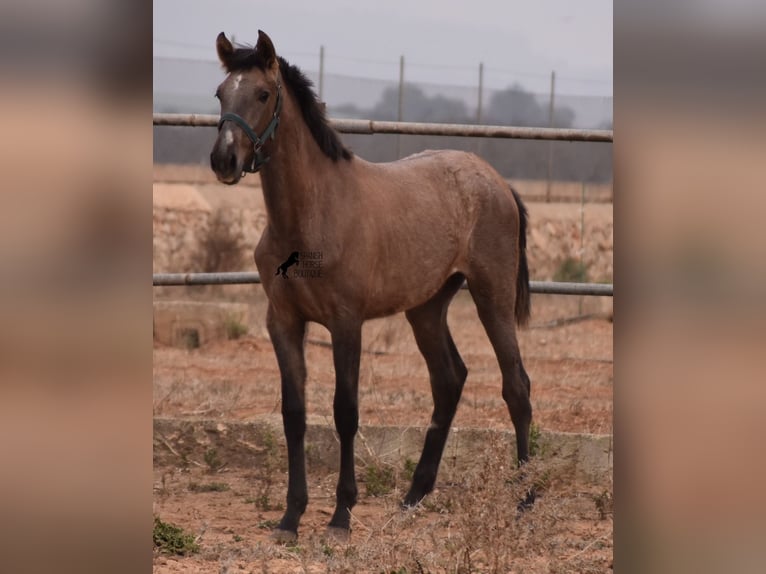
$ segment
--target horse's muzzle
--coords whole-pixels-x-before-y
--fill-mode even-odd
[[[242,170],[237,159],[236,154],[231,151],[216,150],[211,153],[210,157],[211,167],[220,182],[231,185],[237,183],[241,178],[242,174]]]

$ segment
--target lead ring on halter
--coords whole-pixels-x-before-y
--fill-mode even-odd
[[[270,159],[268,156],[264,156],[261,150],[269,138],[275,139],[276,135],[276,129],[279,124],[282,103],[281,90],[281,85],[278,81],[277,86],[277,99],[274,111],[271,120],[260,136],[255,133],[253,129],[249,126],[246,120],[237,114],[230,112],[223,114],[218,123],[218,132],[226,121],[231,121],[239,126],[253,143],[255,153],[252,162],[249,166],[244,167],[243,172],[252,173],[258,172]]]

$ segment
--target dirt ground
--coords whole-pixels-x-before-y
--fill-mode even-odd
[[[611,473],[583,480],[553,454],[533,463],[526,478],[544,490],[533,510],[517,517],[513,501],[521,492],[508,445],[491,445],[476,458],[474,471],[456,474],[442,467],[435,491],[417,511],[401,512],[397,505],[409,483],[405,469],[395,469],[395,484],[390,493],[377,497],[365,496],[367,477],[359,464],[360,502],[354,510],[351,542],[338,544],[324,538],[324,528],[333,509],[336,470],[309,467],[310,502],[296,546],[279,546],[269,541],[269,531],[281,514],[286,482],[283,437],[276,436],[274,449],[277,462],[265,472],[262,464],[240,465],[214,470],[181,462],[155,465],[155,514],[196,534],[202,551],[189,557],[155,555],[154,572],[608,572],[612,561]],[[544,431],[612,434],[613,375],[611,299],[533,295],[533,318],[528,328],[518,331],[522,355],[531,380],[534,423]],[[239,340],[221,341],[191,350],[154,345],[154,416],[179,419],[246,420],[280,412],[279,373],[264,325],[265,300],[259,286],[253,288],[250,332]],[[427,372],[405,318],[401,315],[365,324],[360,381],[360,425],[428,426],[432,405]],[[449,325],[470,373],[453,427],[511,428],[509,416],[500,394],[500,372],[468,292],[460,292],[450,308]],[[334,380],[328,332],[312,324],[306,349],[308,413],[331,421]],[[192,485],[223,482],[226,490],[204,493]],[[225,291],[211,289],[207,298],[219,297]]]
[[[532,305],[534,315],[528,327],[518,331],[523,360],[532,382],[532,399],[535,423],[544,430],[611,434],[612,422],[612,396],[613,374],[611,301],[576,297],[534,295]],[[194,350],[154,346],[154,415],[165,417],[196,417],[246,420],[261,414],[280,413],[280,384],[276,361],[264,326],[265,296],[254,286],[252,320],[248,335],[240,339],[216,342]],[[428,426],[432,405],[427,370],[403,314],[365,324],[360,375],[360,424],[368,425]],[[508,428],[510,419],[502,397],[499,367],[468,292],[461,291],[452,303],[448,319],[453,337],[470,373],[454,423],[458,427]],[[317,325],[310,325],[306,350],[308,372],[307,403],[308,413],[331,418],[334,378],[328,331]]]

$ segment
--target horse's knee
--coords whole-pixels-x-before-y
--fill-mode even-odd
[[[526,389],[528,396],[531,392],[531,382],[529,377],[523,366],[520,366],[520,373],[522,381]]]
[[[306,415],[305,410],[283,410],[282,414],[284,431],[286,439],[291,440],[301,439],[304,437],[306,430]]]
[[[336,430],[341,438],[349,437],[353,437],[356,433],[358,429],[358,422],[359,418],[357,405],[345,404],[336,404],[334,406],[334,417]]]

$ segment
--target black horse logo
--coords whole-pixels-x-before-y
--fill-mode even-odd
[[[286,272],[289,267],[299,262],[299,252],[295,251],[296,252],[291,253],[287,260],[278,267],[275,275],[281,274],[284,278],[288,278]]]

